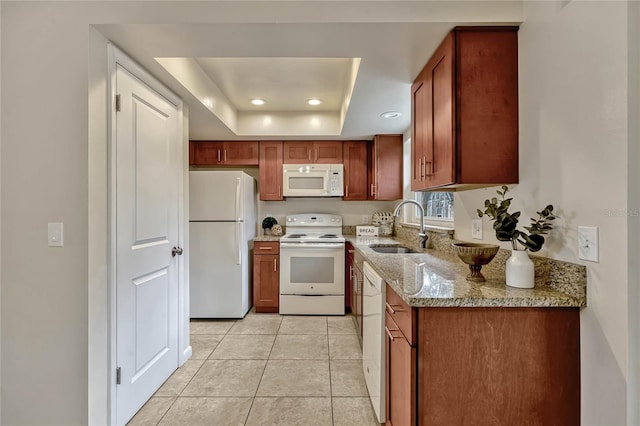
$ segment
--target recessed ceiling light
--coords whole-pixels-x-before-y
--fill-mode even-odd
[[[267,102],[263,99],[259,98],[253,98],[249,101],[254,105],[259,105],[257,106],[263,105]]]
[[[397,111],[389,111],[381,114],[380,117],[388,119],[394,119],[399,117],[402,116],[402,113]]]
[[[306,103],[309,105],[314,106],[320,105],[322,102],[322,100],[316,98],[312,98],[307,100],[306,99]]]

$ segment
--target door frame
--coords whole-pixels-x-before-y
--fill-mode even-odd
[[[182,148],[179,152],[179,162],[182,166],[182,173],[178,173],[178,197],[185,202],[179,203],[178,220],[178,244],[182,247],[188,247],[187,225],[185,226],[187,195],[185,188],[188,183],[188,168],[185,164],[186,159],[184,154],[188,147],[188,142],[185,143],[184,108],[182,100],[167,88],[158,80],[110,42],[107,46],[108,61],[107,88],[107,185],[108,226],[107,237],[108,244],[107,261],[107,296],[108,300],[107,313],[108,358],[107,377],[108,388],[107,395],[108,424],[114,424],[116,417],[116,390],[115,377],[117,365],[116,344],[117,340],[116,330],[116,222],[117,216],[116,201],[116,177],[115,150],[116,120],[115,107],[116,85],[116,68],[120,65],[174,105],[178,112],[178,121],[179,133],[182,137]],[[181,366],[192,354],[189,338],[189,321],[187,277],[188,265],[188,250],[184,250],[186,255],[178,258],[178,356],[177,365]]]

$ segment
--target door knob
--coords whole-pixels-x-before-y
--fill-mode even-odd
[[[172,250],[172,257],[175,257],[177,255],[182,255],[183,253],[183,249],[180,247],[173,247]]]

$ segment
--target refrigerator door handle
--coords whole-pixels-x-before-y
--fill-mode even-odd
[[[241,178],[237,178],[236,181],[236,198],[235,203],[236,201],[235,208],[236,218],[238,221],[242,221],[243,219],[241,215],[240,208],[241,188]]]
[[[236,225],[236,241],[238,250],[238,254],[237,265],[241,265],[242,259],[242,254],[241,235],[243,222],[237,222]]]

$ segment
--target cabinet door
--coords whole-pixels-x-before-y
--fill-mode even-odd
[[[431,120],[431,105],[430,101],[431,95],[431,85],[419,78],[414,84],[412,88],[412,129],[411,152],[412,165],[411,168],[411,187],[412,191],[418,191],[427,188],[425,160],[426,154],[428,133],[427,129],[430,128]]]
[[[386,358],[385,362],[386,388],[386,425],[401,426],[412,426],[416,424],[416,407],[415,402],[417,397],[415,388],[416,372],[416,348],[411,347],[398,328],[387,314],[385,332],[386,330]]]
[[[355,309],[353,313],[356,320],[356,325],[361,344],[362,339],[363,323],[363,313],[362,309],[363,303],[363,296],[362,287],[364,283],[364,277],[362,269],[362,264],[358,260],[354,259],[354,285],[355,289],[354,294],[354,305]]]
[[[426,164],[429,188],[455,183],[455,165],[454,161],[455,147],[455,137],[454,120],[455,114],[453,52],[453,37],[451,33],[442,43],[430,61],[430,77],[432,91],[431,95],[432,99],[431,128],[427,127],[427,132],[432,132],[431,143],[431,151],[427,147]]]
[[[313,162],[320,164],[343,164],[343,143],[340,141],[317,141],[313,143]]]
[[[225,165],[257,166],[259,163],[259,143],[256,141],[235,141],[231,142],[224,142],[222,158]]]
[[[272,312],[278,312],[279,304],[279,255],[254,255],[254,271],[253,296],[255,308],[257,313]]]
[[[284,145],[283,164],[308,164],[314,162],[313,152],[313,142],[303,141],[285,141]]]
[[[353,295],[354,290],[353,275],[354,277],[353,270],[354,249],[351,243],[346,243],[345,260],[345,302],[346,312],[354,312],[353,301],[354,300]]]
[[[368,188],[367,179],[367,149],[368,145],[366,141],[346,141],[343,146],[345,195],[342,200],[367,200],[367,192]]]
[[[372,175],[374,180],[370,185],[369,199],[384,201],[390,201],[402,199],[403,159],[403,146],[402,135],[375,135],[372,150]]]
[[[267,200],[271,201],[276,200],[282,200],[282,182],[283,142],[260,142],[259,170],[260,184],[260,200]]]
[[[198,141],[196,142],[189,142],[194,144],[193,155],[193,165],[200,165],[204,166],[209,165],[219,165],[223,164],[223,142]]]

